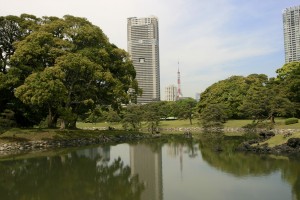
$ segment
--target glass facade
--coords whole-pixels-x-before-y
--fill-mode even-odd
[[[136,78],[138,82],[139,86],[143,91],[143,95],[137,98],[137,103],[148,103],[160,100],[160,75],[159,52],[159,38],[158,19],[155,17],[139,18],[133,17],[127,19],[127,37],[128,51],[130,55],[134,65],[136,72]]]
[[[300,61],[300,10],[300,6],[293,6],[295,7],[286,8],[283,12],[283,23],[284,37],[285,57],[285,62],[287,63],[295,61]]]

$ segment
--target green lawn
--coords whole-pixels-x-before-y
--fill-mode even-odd
[[[13,128],[0,135],[0,143],[13,142],[18,142],[36,140],[43,140],[64,138],[73,137],[93,137],[101,133],[96,133],[92,131],[70,130],[48,129],[25,129]],[[168,121],[160,121],[160,127],[165,128],[175,128],[198,127],[197,120],[193,120],[193,124],[191,126],[189,120],[172,120]],[[115,132],[121,132],[123,133],[121,124],[116,124],[101,122],[103,123],[88,123],[78,122],[77,125],[78,128],[101,127],[113,127],[119,131],[112,131]],[[290,137],[300,137],[300,131],[285,139],[282,134],[279,134],[265,142],[271,147],[279,144],[285,143]],[[230,120],[225,123],[225,127],[230,128],[238,128],[250,123],[251,123],[251,120]],[[284,125],[284,119],[276,119],[276,123],[275,128],[286,129],[300,129],[300,123],[289,125]],[[239,136],[243,133],[226,133],[226,135],[236,136],[239,135]],[[178,131],[179,134],[182,134],[182,131]],[[142,127],[147,127],[144,123]],[[169,132],[173,134],[176,132]]]
[[[252,122],[252,120],[229,120],[224,124],[225,128],[237,128],[242,127],[248,124],[251,124]]]
[[[296,132],[298,133],[294,133],[290,136],[285,138],[283,134],[278,134],[273,137],[272,137],[266,141],[260,144],[261,145],[267,143],[269,147],[274,147],[274,146],[282,144],[287,142],[289,138],[300,138],[300,132]]]
[[[160,125],[158,126],[165,128],[182,127],[199,127],[198,122],[197,120],[192,120],[192,125],[190,125],[190,121],[188,120],[162,120],[164,121],[160,121]]]
[[[53,138],[56,134],[57,129],[25,129],[13,128],[9,130],[0,135],[0,145],[1,143],[12,142],[20,142],[33,141],[42,140],[53,139]]]
[[[111,123],[103,122],[95,123],[91,123],[77,122],[77,125],[76,123],[77,128],[91,128],[95,127],[93,128],[102,127],[113,127],[117,129],[121,129],[122,127],[123,126],[119,123]]]
[[[166,120],[160,121],[159,127],[165,128],[190,127],[199,127],[198,120],[194,119],[193,121],[192,119],[192,124],[191,126],[189,120]],[[99,127],[113,127],[117,129],[122,129],[122,125],[119,123],[108,123],[104,122],[98,123],[90,123],[78,122],[77,125],[78,128]],[[252,123],[252,120],[229,120],[223,125],[227,128],[239,128]],[[275,118],[276,125],[275,123],[275,128],[284,129],[300,129],[300,123],[293,124],[289,125],[285,125],[284,122],[285,119],[280,118],[276,119]]]

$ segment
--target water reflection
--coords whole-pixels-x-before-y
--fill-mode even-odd
[[[30,200],[35,199],[49,200],[58,199],[68,199],[72,200],[77,199],[117,199],[138,200],[144,188],[143,184],[139,180],[137,176],[132,176],[130,167],[123,164],[121,158],[116,159],[108,165],[109,153],[109,148],[100,148],[78,150],[55,156],[0,162],[0,170],[2,174],[0,178],[0,197],[7,200],[14,199]]]
[[[118,199],[127,200],[163,200],[192,199],[294,199],[300,199],[300,160],[283,157],[237,153],[232,151],[235,141],[228,140],[222,141],[223,149],[222,153],[213,150],[212,145],[204,140],[196,143],[190,140],[185,142],[153,143],[129,145],[125,144],[116,146],[102,146],[91,148],[84,148],[48,154],[44,156],[30,158],[18,157],[12,158],[5,161],[0,161],[0,193],[1,199],[10,200],[20,199],[25,200],[39,199],[44,200],[51,199],[68,199],[72,200],[83,199],[98,199],[113,200]]]
[[[281,178],[292,186],[291,188],[292,192],[292,199],[296,199],[300,200],[300,165],[299,158],[291,157],[266,155],[262,154],[260,155],[248,153],[238,153],[233,151],[236,142],[229,139],[223,141],[224,145],[224,149],[222,152],[218,152],[212,151],[212,146],[204,141],[200,142],[199,145],[201,149],[201,153],[203,160],[207,162],[211,166],[217,169],[230,174],[237,177],[241,178],[246,177],[253,177],[270,176],[277,172],[281,172]]]
[[[142,193],[141,198],[143,200],[162,200],[163,193],[162,188],[163,181],[162,180],[162,153],[160,148],[155,151],[148,146],[144,144],[139,144],[130,146],[130,164],[132,175],[138,175],[139,179],[145,186],[145,191]]]
[[[105,146],[103,147],[90,148],[78,150],[77,149],[76,154],[80,157],[84,157],[89,158],[93,160],[96,160],[96,165],[100,167],[102,165],[103,165],[107,166],[110,160],[110,146]]]

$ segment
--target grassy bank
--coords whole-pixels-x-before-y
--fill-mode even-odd
[[[190,120],[163,120],[165,121],[160,121],[159,127],[166,128],[172,128],[183,127],[181,128],[190,127],[199,127],[199,125],[197,120],[193,120],[191,125],[189,121]],[[78,122],[77,125],[78,128],[97,127],[113,127],[117,129],[121,129],[123,126],[119,123],[108,123],[104,122],[98,123],[90,123]],[[252,120],[229,120],[223,125],[227,128],[240,128],[248,124],[252,124]],[[275,120],[275,128],[282,129],[300,129],[300,123],[293,124],[287,125],[284,124],[285,119],[281,118],[279,118]],[[144,128],[145,127],[147,125],[143,124]]]
[[[179,128],[194,127],[198,127],[199,125],[197,120],[193,120],[193,124],[191,126],[189,120],[170,120],[168,121],[161,121],[159,127],[164,128],[176,128],[181,127]],[[91,123],[84,123],[80,122],[77,124],[78,128],[95,127],[109,127],[107,126],[113,127],[117,129],[121,129],[122,128],[121,124],[98,123],[93,124]],[[252,124],[252,120],[228,120],[224,125],[225,128],[240,128],[248,124]],[[274,128],[281,129],[300,129],[300,123],[293,124],[287,125],[285,125],[284,121],[286,120],[282,118],[278,118],[275,120],[275,124]],[[266,141],[263,143],[269,143],[267,144],[271,147],[282,144],[287,142],[287,141],[290,137],[286,137],[286,139],[283,135],[279,134],[281,135],[277,135]],[[225,133],[225,135],[230,136],[240,136],[244,133]],[[300,138],[300,133],[294,133],[291,137],[293,137]],[[178,132],[178,133],[182,134],[182,132]],[[172,133],[176,133],[177,132],[172,132]]]
[[[296,132],[298,133],[294,133],[289,137],[284,137],[284,135],[280,134],[276,135],[273,137],[272,137],[266,141],[260,144],[261,145],[266,144],[270,147],[272,147],[283,144],[287,142],[289,138],[300,138],[300,132]]]
[[[13,128],[9,130],[0,135],[0,144],[14,142],[26,142],[31,141],[52,140],[74,139],[81,138],[96,138],[102,135],[119,135],[134,134],[138,132],[131,132],[119,130],[112,131],[106,130],[84,130],[84,131],[80,129],[72,130],[49,129],[25,129]]]
[[[84,138],[97,137],[102,134],[127,134],[132,132],[123,131],[121,123],[104,123],[106,122],[98,123],[89,123],[77,122],[77,126],[79,129],[75,130],[44,129],[25,129],[13,128],[5,132],[0,135],[0,144],[11,142],[15,142],[45,140],[59,139],[78,138]],[[198,127],[197,120],[193,120],[193,124],[191,126],[189,120],[171,120],[169,121],[161,121],[159,127],[166,128],[175,128]],[[251,120],[229,120],[224,124],[226,128],[238,128],[242,127],[247,124],[251,123]],[[300,129],[300,123],[288,125],[284,125],[284,119],[276,119],[275,128],[282,129]],[[270,147],[280,144],[284,143],[289,139],[282,136],[284,135],[277,135],[266,142]],[[79,130],[86,128],[91,128],[91,127],[95,128],[106,127],[112,127],[116,129],[116,131],[105,131]],[[226,135],[231,136],[239,136],[243,133],[226,133]],[[300,133],[294,133],[291,137],[300,137]],[[177,132],[169,132],[173,134]],[[143,124],[144,128],[147,125]],[[178,132],[178,133],[182,134],[182,132]]]

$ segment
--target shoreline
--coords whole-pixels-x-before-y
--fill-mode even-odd
[[[267,143],[260,145],[260,141],[246,141],[239,144],[237,148],[235,148],[236,151],[245,152],[249,152],[261,154],[267,154],[282,155],[286,155],[299,154],[300,152],[300,138],[296,138],[290,137],[287,143],[282,144],[274,146],[275,147],[269,147]]]
[[[0,157],[12,155],[26,152],[30,152],[50,150],[61,148],[76,147],[87,146],[91,145],[104,144],[113,144],[125,142],[133,142],[140,141],[146,139],[151,139],[160,137],[160,135],[155,135],[139,133],[138,132],[123,134],[118,133],[114,134],[95,132],[95,135],[88,137],[73,138],[49,139],[42,140],[22,141],[16,141],[4,143],[0,144]]]
[[[69,130],[65,132],[58,130],[53,130],[54,136],[53,138],[39,139],[37,140],[33,138],[33,140],[17,141],[23,137],[19,137],[18,133],[10,137],[10,141],[0,143],[0,157],[23,153],[41,151],[72,147],[78,147],[102,144],[114,144],[128,142],[126,143],[141,141],[145,139],[164,138],[170,138],[173,136],[177,136],[185,138],[191,138],[192,134],[196,136],[200,134],[199,132],[194,132],[190,135],[186,135],[185,131],[195,131],[195,129],[183,128],[178,128],[183,134],[172,134],[172,131],[166,134],[156,134],[124,131],[116,130],[111,131],[95,129],[97,130],[88,129],[88,130],[81,129],[73,130]],[[259,154],[271,154],[282,155],[299,154],[300,152],[300,138],[296,138],[299,142],[294,145],[293,147],[287,143],[281,144],[270,148],[267,143],[263,144],[263,140],[245,141],[240,144],[233,150],[243,152],[249,152]],[[276,133],[276,135],[283,135],[287,133],[291,133],[298,132],[298,129],[278,129],[276,130],[270,130]],[[241,128],[231,128],[225,130],[228,132],[241,132]],[[54,137],[59,135],[63,138],[56,138]],[[41,133],[35,132],[36,136]],[[83,132],[79,135],[78,137],[78,132]],[[25,134],[21,130],[21,134]],[[289,139],[293,138],[291,135]]]

